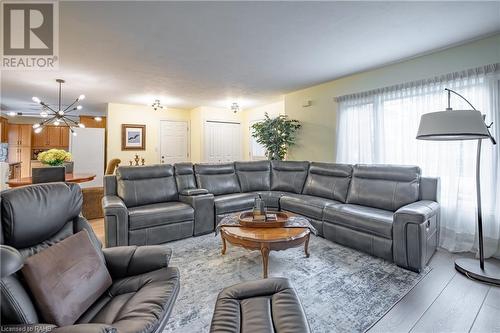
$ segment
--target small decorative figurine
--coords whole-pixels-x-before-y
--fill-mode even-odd
[[[135,166],[139,166],[139,163],[140,159],[138,155],[136,154],[134,159],[135,163]]]
[[[144,166],[145,164],[145,158],[141,158],[141,165]]]
[[[130,166],[133,166],[133,160],[130,160],[129,163]]]

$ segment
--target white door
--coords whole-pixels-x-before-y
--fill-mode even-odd
[[[188,147],[189,143],[188,136],[188,122],[182,121],[160,121],[160,162],[163,163],[171,164],[179,162],[189,162],[189,151]]]
[[[242,138],[241,131],[241,123],[213,121],[206,121],[204,128],[204,161],[211,163],[220,163],[236,161],[241,159]]]
[[[104,163],[105,129],[101,128],[74,128],[76,136],[70,135],[70,150],[74,164],[74,173],[89,173],[97,175],[93,181],[89,182],[80,183],[80,187],[99,187],[103,186]]]

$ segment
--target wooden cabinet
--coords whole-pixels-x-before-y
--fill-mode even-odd
[[[0,117],[0,142],[3,143],[7,143],[8,141],[8,121],[6,118]]]
[[[48,126],[43,129],[41,133],[34,134],[33,137],[32,145],[34,149],[38,149],[63,148],[67,149],[69,145],[69,127]]]
[[[62,127],[60,130],[60,142],[62,147],[69,147],[70,133],[69,128],[67,127]]]
[[[23,146],[21,147],[31,146],[31,138],[32,126],[28,124],[8,124],[8,141],[9,145],[14,146]]]
[[[9,163],[16,163],[21,162],[20,167],[20,177],[28,177],[31,175],[31,147],[22,147],[10,145],[9,147],[8,156]]]

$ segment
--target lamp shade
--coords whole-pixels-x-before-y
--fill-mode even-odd
[[[479,111],[471,110],[450,110],[448,111],[443,111],[428,113],[421,116],[420,123],[416,138],[420,140],[450,141],[455,140],[461,140],[486,139],[490,137],[482,115]]]

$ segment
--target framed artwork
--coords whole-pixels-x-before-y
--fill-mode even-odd
[[[145,150],[146,132],[146,125],[126,124],[122,124],[122,150]]]

